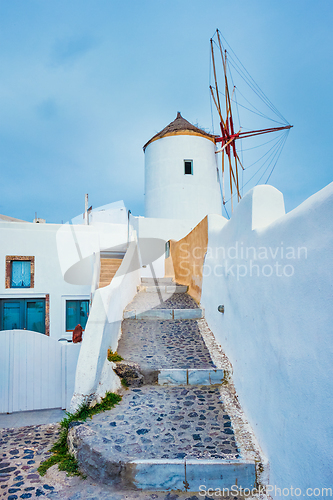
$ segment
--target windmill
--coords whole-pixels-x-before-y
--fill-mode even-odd
[[[210,90],[211,96],[218,113],[221,134],[216,139],[216,143],[220,143],[220,148],[215,153],[221,153],[222,161],[222,195],[223,205],[226,209],[225,183],[226,172],[230,190],[231,211],[233,211],[233,199],[236,194],[238,203],[241,198],[240,180],[239,177],[240,169],[245,170],[246,168],[240,158],[237,143],[242,139],[282,131],[289,131],[292,127],[276,109],[257,85],[241,63],[237,57],[234,61],[234,66],[237,72],[247,80],[247,82],[266,105],[279,116],[280,121],[283,120],[285,124],[281,126],[243,131],[241,125],[237,131],[233,114],[233,102],[236,90],[236,86],[234,84],[231,94],[228,79],[228,72],[229,62],[227,49],[223,47],[219,30],[216,30],[217,43],[213,38],[210,39],[211,49],[211,57],[215,87],[210,84]],[[214,45],[216,45],[221,58],[222,63],[223,77],[222,92],[220,92],[218,84],[216,58],[214,51]],[[221,96],[224,97],[224,102],[222,107]],[[279,147],[276,151],[280,151],[280,146],[282,144],[278,143]],[[261,113],[263,116],[268,117]]]

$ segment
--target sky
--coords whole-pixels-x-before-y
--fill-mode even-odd
[[[284,193],[287,212],[332,181],[331,139],[333,71],[333,3],[328,0],[251,0],[247,1],[173,0],[10,0],[0,0],[0,214],[31,221],[37,216],[56,223],[65,222],[83,211],[85,193],[89,193],[89,202],[94,207],[121,200],[134,215],[144,215],[144,154],[141,148],[152,136],[174,120],[178,110],[190,122],[213,132],[209,89],[210,77],[210,40],[217,27],[260,87],[293,127],[269,183]]]

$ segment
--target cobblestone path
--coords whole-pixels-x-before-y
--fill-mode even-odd
[[[220,394],[220,385],[153,385],[129,388],[124,394],[122,401],[112,410],[95,416],[92,420],[73,428],[73,446],[82,465],[90,463],[86,472],[107,482],[108,472],[122,464],[143,460],[148,461],[174,460],[183,461],[187,460],[220,461],[241,459],[230,417],[225,410]],[[122,332],[117,351],[128,362],[136,362],[142,370],[187,369],[212,370],[216,368],[200,330],[203,320],[190,319],[192,310],[199,307],[187,293],[162,294],[152,291],[141,291],[127,307],[126,311],[150,309],[149,307],[165,309],[178,308],[184,310],[184,319],[159,320],[149,316],[145,319],[125,319],[122,323]],[[116,480],[111,472],[112,482]],[[90,462],[92,456],[97,457]]]
[[[93,432],[86,443],[99,452],[107,452],[111,456],[116,456],[118,461],[125,462],[136,459],[181,459],[185,458],[192,459],[198,458],[207,459],[232,459],[239,458],[239,453],[235,441],[230,419],[224,410],[217,386],[173,386],[169,387],[149,386],[126,391],[120,404],[110,411],[95,416],[87,426]]]
[[[125,319],[122,324],[122,334],[118,346],[118,352],[124,359],[136,362],[144,369],[187,368],[208,368],[215,367],[212,361],[208,350],[201,335],[197,320],[167,320],[163,321],[157,320],[133,320]]]
[[[50,455],[49,449],[57,439],[59,434],[59,424],[30,426],[14,429],[0,429],[0,499],[5,498],[10,500],[36,498],[39,497],[48,497],[54,488],[50,483],[38,474],[37,469],[41,462],[46,460]]]
[[[152,309],[194,309],[199,308],[197,304],[191,296],[186,293],[165,293],[167,292],[151,293],[142,291],[137,294],[134,299],[125,309],[125,311],[134,310],[140,310],[140,311]]]
[[[108,454],[114,462],[146,459],[150,460],[161,459],[179,460],[188,459],[237,460],[240,456],[230,418],[226,412],[220,394],[219,386],[201,386],[191,385],[168,386],[146,385],[139,388],[130,388],[124,392],[122,402],[110,411],[98,415],[78,427],[87,429],[87,440],[83,446]],[[142,491],[116,490],[88,477],[85,481],[77,477],[68,477],[54,465],[42,479],[37,472],[38,465],[49,456],[48,450],[58,437],[59,425],[31,426],[19,429],[5,429],[0,432],[1,453],[0,460],[0,498],[11,500],[42,497],[61,500],[207,500],[215,497],[183,492]],[[153,318],[145,320],[125,319],[122,324],[122,333],[117,350],[125,360],[137,362],[142,368],[162,369],[175,368],[189,369],[216,368],[201,333],[200,326],[204,320],[185,319],[179,320],[158,320]],[[194,309],[198,307],[194,300],[186,293],[169,293],[139,292],[126,309]]]

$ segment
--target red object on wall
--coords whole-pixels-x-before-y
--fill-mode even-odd
[[[82,341],[82,335],[83,329],[81,325],[79,323],[75,328],[73,332],[72,339],[73,343],[78,343]]]

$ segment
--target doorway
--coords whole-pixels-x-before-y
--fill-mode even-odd
[[[34,331],[40,333],[45,334],[45,299],[35,299],[31,298],[27,299],[0,299],[0,330],[10,330],[17,329]]]

